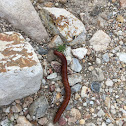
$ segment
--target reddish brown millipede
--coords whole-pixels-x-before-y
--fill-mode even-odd
[[[58,59],[59,57],[62,63],[61,71],[62,77],[62,81],[64,85],[65,93],[65,97],[63,102],[56,114],[53,121],[55,123],[58,121],[63,112],[67,106],[69,102],[71,95],[71,89],[69,85],[67,73],[67,61],[65,57],[62,53],[55,50],[54,53],[57,57],[58,55]]]

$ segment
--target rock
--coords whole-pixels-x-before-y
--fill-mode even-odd
[[[101,51],[106,50],[111,40],[111,39],[106,33],[101,30],[98,30],[93,36],[90,40],[89,43],[90,41],[90,45],[92,45],[94,50],[97,51]]]
[[[13,26],[17,28],[22,30],[23,31],[32,38],[40,42],[44,39],[47,39],[48,37],[48,35],[37,13],[31,3],[30,0],[17,0],[19,1],[15,0],[11,1],[7,0],[0,0],[0,17],[7,19]]]
[[[71,90],[72,92],[76,92],[80,91],[80,90],[82,86],[81,84],[77,84],[73,86],[72,85]]]
[[[126,1],[124,0],[120,0],[120,4],[122,8],[125,8],[126,6]]]
[[[105,121],[104,123],[103,121],[102,126],[106,126]]]
[[[117,53],[117,55],[119,58],[119,60],[125,63],[126,63],[126,53]]]
[[[59,35],[55,35],[53,39],[51,41],[48,46],[49,48],[53,48],[59,46],[59,45],[63,45],[63,42]]]
[[[96,64],[99,64],[97,65],[101,64],[101,59],[97,58],[96,59]]]
[[[108,86],[113,86],[113,81],[109,79],[107,79],[106,84]]]
[[[89,97],[89,95],[90,89],[88,87],[84,86],[83,85],[81,92],[81,96],[82,98]]]
[[[74,108],[72,108],[70,112],[71,116],[75,118],[77,120],[81,118],[81,114],[79,110]]]
[[[71,69],[76,72],[80,72],[82,69],[82,67],[78,60],[79,59],[73,58],[72,61],[71,65]]]
[[[60,118],[58,122],[60,126],[65,126],[67,122],[65,118],[61,117]]]
[[[108,97],[106,97],[105,101],[105,105],[109,108],[107,109],[110,109],[110,98]]]
[[[36,54],[35,54],[34,50],[30,44],[24,40],[23,36],[21,36],[21,34],[14,32],[8,32],[4,33],[0,33],[0,88],[0,105],[6,105],[12,102],[13,100],[22,98],[29,95],[34,93],[38,91],[40,87],[43,71],[42,67],[38,59]]]
[[[108,53],[106,53],[101,57],[103,58],[103,62],[109,62],[109,57]]]
[[[1,126],[9,126],[7,125],[12,126],[13,126],[13,123],[12,125],[8,119],[6,119],[0,122]]]
[[[22,107],[18,104],[15,105],[11,107],[13,108],[11,108],[12,112],[17,113],[22,111]]]
[[[48,74],[47,79],[51,80],[49,79],[53,79],[57,77],[57,73],[53,73],[49,75]]]
[[[85,120],[83,119],[82,119],[79,121],[80,125],[84,125],[85,124]]]
[[[29,96],[25,98],[24,101],[23,108],[29,107],[29,105],[33,102],[33,98]]]
[[[104,80],[104,76],[103,72],[100,68],[96,68],[92,71],[93,81],[103,81]]]
[[[72,49],[72,54],[76,57],[80,59],[80,60],[84,58],[84,57],[87,53],[87,49],[85,48],[78,48],[76,49]]]
[[[67,64],[71,64],[70,63],[72,60],[71,47],[70,46],[66,47],[66,48],[64,52],[65,55],[67,60]]]
[[[86,31],[84,26],[82,22],[69,12],[62,8],[58,8],[52,7],[53,8],[43,7],[43,8],[40,13],[40,15],[42,18],[45,24],[49,30],[50,31],[52,31],[52,34],[56,35],[56,34],[60,35],[60,36],[63,40],[64,41],[69,42],[69,44],[73,44],[82,43],[85,41],[86,35],[85,36],[86,32]]]
[[[48,121],[46,117],[42,117],[44,118],[40,118],[38,121],[39,124],[42,125],[46,125]]]
[[[120,23],[123,23],[124,21],[124,17],[123,19],[122,15],[117,15],[117,16],[116,20]]]
[[[79,74],[75,73],[77,74],[68,75],[68,79],[70,86],[72,86],[76,84],[77,83],[81,82],[82,80],[82,76],[83,75]]]
[[[92,82],[91,85],[91,90],[95,92],[99,92],[100,90],[101,84],[98,82]]]
[[[26,126],[24,125],[28,126],[32,126],[32,124],[27,120],[25,116],[19,116],[17,120],[17,124],[14,126]]]
[[[93,123],[87,123],[86,126],[97,126]]]
[[[36,119],[40,118],[44,116],[48,108],[48,103],[47,99],[43,96],[41,96],[41,97],[34,101],[31,105],[29,109],[29,112],[32,118],[34,115],[36,118]]]
[[[39,45],[38,53],[41,55],[46,55],[48,52],[48,50],[43,48],[40,46]]]
[[[100,118],[101,117],[105,115],[104,111],[101,109],[100,109],[97,114]]]

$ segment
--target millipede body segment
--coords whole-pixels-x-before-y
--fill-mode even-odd
[[[71,95],[71,89],[69,85],[67,73],[67,61],[64,55],[62,55],[64,54],[55,50],[54,53],[59,59],[60,57],[61,63],[62,61],[61,71],[62,77],[62,81],[64,85],[65,93],[65,97],[63,102],[57,112],[54,118],[53,122],[56,123],[59,119],[63,112],[67,106],[69,102]]]

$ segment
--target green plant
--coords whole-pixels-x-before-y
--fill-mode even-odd
[[[60,45],[55,49],[60,52],[64,52],[65,48],[66,48],[66,44],[61,44],[63,45]]]

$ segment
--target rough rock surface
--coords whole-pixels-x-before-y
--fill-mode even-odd
[[[6,19],[15,27],[22,30],[23,31],[32,38],[40,42],[41,41],[48,38],[48,35],[37,13],[31,3],[30,0],[11,0],[13,1],[7,0],[0,0],[0,17],[2,17]]]
[[[94,50],[97,51],[101,51],[106,50],[111,40],[111,39],[104,31],[100,30],[98,30],[93,36],[90,40],[91,41],[89,41],[91,45],[92,45]]]
[[[10,103],[14,100],[17,99],[22,98],[25,96],[35,93],[40,87],[42,76],[42,68],[40,63],[34,51],[34,50],[30,44],[24,40],[24,39],[19,33],[13,32],[7,32],[5,33],[0,33],[0,105],[6,105]]]
[[[72,14],[64,9],[60,8],[51,7],[53,8],[51,8],[45,7],[44,7],[42,12],[41,10],[41,14],[40,14],[45,23],[45,24],[49,29],[51,28],[53,34],[59,34],[64,41],[71,42],[74,44],[77,42],[78,44],[78,42],[83,43],[85,40],[86,34],[85,36],[86,32],[85,28],[83,24],[83,23]],[[54,24],[55,22],[55,26]]]

